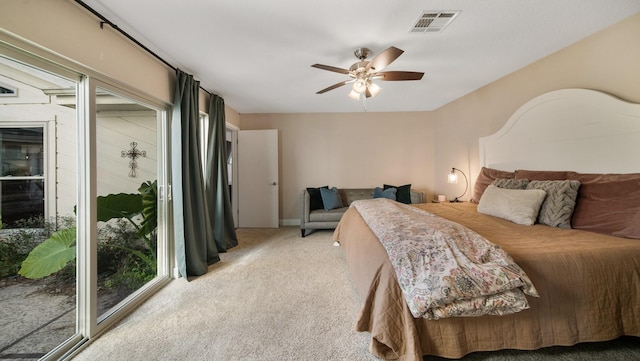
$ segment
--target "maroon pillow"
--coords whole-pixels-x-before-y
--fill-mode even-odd
[[[478,176],[476,179],[473,190],[473,195],[469,202],[475,203],[479,203],[481,197],[487,187],[496,179],[506,178],[507,179],[512,179],[515,177],[515,173],[513,172],[504,171],[490,168],[482,167]]]
[[[571,221],[572,228],[579,229],[616,236],[628,238],[640,239],[640,173],[628,174],[584,174],[573,172],[568,172],[568,179],[577,180],[581,183],[578,193],[577,201]]]
[[[538,181],[557,180],[567,180],[568,175],[569,171],[546,171],[524,170],[515,170],[515,179],[525,179]]]

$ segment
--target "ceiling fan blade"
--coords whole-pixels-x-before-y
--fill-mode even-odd
[[[349,74],[349,70],[341,68],[331,66],[320,64],[314,64],[310,66],[325,70],[336,72],[344,74]]]
[[[376,71],[380,71],[391,63],[401,55],[405,51],[392,46],[385,50],[381,53],[376,56],[370,61],[366,67],[366,71],[372,68],[376,70]]]
[[[346,80],[335,84],[319,91],[315,94],[322,94],[342,86],[350,82],[350,80]]]
[[[400,71],[389,71],[385,72],[381,72],[377,73],[373,76],[374,78],[386,81],[393,81],[416,80],[421,80],[424,74],[420,72]]]

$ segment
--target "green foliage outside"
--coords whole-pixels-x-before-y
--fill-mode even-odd
[[[120,193],[97,197],[97,220],[105,223],[98,229],[98,277],[104,287],[109,288],[125,287],[131,289],[136,289],[155,277],[157,270],[156,248],[157,214],[157,182],[144,182],[139,188],[137,194]],[[17,273],[26,278],[39,279],[54,275],[59,278],[68,278],[69,273],[73,274],[76,255],[76,226],[71,226],[52,233],[48,229],[46,236],[41,235],[30,243],[25,235],[12,240],[4,240],[0,238],[0,277],[9,277]],[[28,228],[25,232],[34,232]]]
[[[13,277],[17,275],[23,261],[34,247],[52,234],[53,230],[53,225],[44,221],[43,217],[24,219],[16,222],[17,229],[5,230],[0,238],[0,280],[9,277]],[[68,222],[68,219],[61,219],[60,223]]]

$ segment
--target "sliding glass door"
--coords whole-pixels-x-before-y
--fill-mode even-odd
[[[158,179],[162,180],[161,168],[162,152],[159,146],[159,132],[162,128],[162,112],[133,98],[122,95],[120,91],[104,86],[96,87],[96,114],[95,133],[97,216],[97,315],[100,322],[119,309],[115,306],[135,293],[158,275],[158,225],[160,217],[158,210]]]
[[[58,67],[44,60],[27,56],[0,44],[0,161],[2,168],[0,175],[0,287],[0,359],[58,359],[86,340],[104,331],[169,280],[169,271],[172,258],[166,237],[169,226],[167,212],[167,106],[146,98],[129,89]],[[2,56],[3,50],[15,56]]]
[[[0,312],[0,359],[38,359],[76,335],[77,291],[75,256],[58,267],[50,267],[58,249],[37,246],[56,243],[47,240],[64,233],[75,236],[78,221],[73,209],[77,203],[77,133],[76,94],[81,78],[68,78],[4,57],[0,56],[0,85],[13,91],[0,94],[0,163],[2,167],[0,178],[0,297],[2,304]]]

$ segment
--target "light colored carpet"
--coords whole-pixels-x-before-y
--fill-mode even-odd
[[[97,339],[78,355],[74,360],[278,360],[378,360],[368,353],[368,335],[354,332],[353,327],[358,309],[358,296],[349,278],[342,250],[332,245],[331,232],[320,232],[301,238],[299,228],[290,227],[277,230],[238,229],[239,245],[221,256],[222,261],[211,266],[208,273],[187,283],[184,279],[175,280],[151,298],[115,327]]]
[[[221,255],[222,261],[210,267],[210,273],[187,282],[182,279],[173,281],[108,332],[96,340],[75,357],[73,361],[126,360],[250,360],[279,361],[290,360],[355,361],[379,360],[368,353],[369,333],[355,333],[353,327],[358,310],[359,300],[345,264],[342,249],[332,246],[331,231],[317,231],[304,238],[300,237],[299,228],[286,227],[278,229],[238,229],[240,245]],[[546,360],[610,360],[623,361],[640,360],[640,339],[626,338],[605,343],[589,344],[567,347],[556,347],[535,351],[505,351],[477,353],[466,356],[464,360],[502,361],[509,360],[533,361]],[[446,360],[428,356],[425,360]]]

